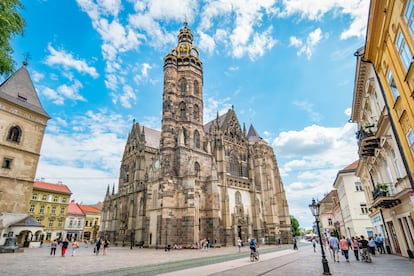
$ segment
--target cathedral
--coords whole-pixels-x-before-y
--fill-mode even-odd
[[[187,248],[204,238],[221,246],[233,246],[239,239],[245,241],[252,236],[264,243],[289,243],[291,239],[291,229],[288,205],[276,158],[273,149],[260,136],[251,124],[248,131],[239,123],[234,108],[203,125],[203,68],[198,49],[193,44],[193,36],[190,29],[185,22],[178,35],[178,44],[164,58],[164,80],[162,102],[162,127],[160,131],[149,128],[134,121],[128,136],[121,163],[118,189],[108,187],[103,204],[101,234],[115,243],[132,242],[138,243],[146,247],[161,248],[174,244],[180,244]]]

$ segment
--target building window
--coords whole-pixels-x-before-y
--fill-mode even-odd
[[[200,166],[198,162],[195,162],[194,165],[194,169],[197,176],[201,175],[200,174],[200,170],[201,172]]]
[[[65,213],[65,209],[66,208],[62,207],[61,206],[60,215],[64,215]]]
[[[196,129],[194,132],[194,146],[199,149],[200,147],[200,135],[198,131]]]
[[[46,195],[42,195],[42,200],[45,201],[47,200],[47,196]]]
[[[393,95],[395,101],[399,96],[399,92],[397,88],[396,84],[390,69],[388,69],[387,72],[387,77],[388,83],[390,87],[391,91]]]
[[[56,195],[53,200],[54,202],[58,202],[58,197]]]
[[[399,31],[397,37],[396,44],[398,51],[398,52],[406,70],[408,71],[408,69],[412,60],[412,56],[409,49],[407,44],[401,31]]]
[[[8,133],[7,140],[13,142],[19,143],[21,138],[21,130],[18,126],[14,126],[10,128]]]
[[[62,227],[62,221],[60,219],[58,222],[58,227]]]
[[[40,208],[39,214],[40,212],[40,214],[44,214],[45,205],[41,205]]]
[[[62,199],[62,203],[66,203],[66,199],[67,200],[64,196]]]
[[[30,207],[29,211],[30,213],[34,213],[35,207],[36,206],[32,204]]]
[[[414,2],[413,0],[409,0],[406,8],[405,15],[405,16],[407,23],[408,26],[411,31],[411,32],[414,36]]]
[[[73,225],[73,219],[70,219],[69,223],[69,227],[72,227]]]
[[[193,119],[195,120],[199,120],[199,109],[198,105],[194,105]]]
[[[11,167],[12,159],[8,158],[5,158],[3,159],[2,168],[7,169],[11,169]]]
[[[393,161],[395,168],[397,176],[397,178],[402,178],[401,168],[400,170],[398,159],[395,153],[394,149],[391,150],[391,156],[392,154]]]
[[[85,223],[85,227],[89,227],[88,226],[89,221],[86,221]]]
[[[411,150],[412,155],[414,156],[414,134],[412,130],[413,129],[410,129],[407,135],[407,139],[408,139],[409,146]]]
[[[181,79],[180,82],[180,90],[183,95],[184,93],[185,95],[186,91],[187,84],[185,79]]]
[[[54,223],[54,220],[50,220],[49,223],[49,228],[52,228]]]
[[[236,205],[238,205],[242,204],[242,202],[241,193],[238,191],[236,191],[235,196],[235,201]]]
[[[48,201],[51,202],[52,202],[52,199],[53,197],[51,193],[48,198]]]
[[[180,117],[181,119],[185,119],[186,117],[186,106],[184,102],[181,102],[179,107],[180,111]]]
[[[34,193],[32,196],[32,200],[37,200],[37,193]]]
[[[368,214],[368,208],[366,204],[360,204],[361,212],[363,214]]]
[[[332,220],[330,217],[328,220],[328,225],[331,226],[333,225]]]
[[[194,81],[194,95],[199,95],[199,86],[198,81]]]
[[[355,182],[355,185],[356,191],[363,191],[362,185],[361,182]]]
[[[52,209],[51,214],[54,215],[56,214],[56,206],[53,206]]]

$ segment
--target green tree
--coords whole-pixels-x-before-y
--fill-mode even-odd
[[[23,7],[22,3],[18,0],[0,0],[0,75],[12,73],[14,69],[14,62],[12,58],[13,49],[10,44],[10,40],[16,35],[23,34],[23,30],[25,22],[18,12],[18,9]]]
[[[303,234],[300,230],[300,226],[298,221],[294,216],[290,216],[291,226],[292,234],[295,236],[301,236]]]

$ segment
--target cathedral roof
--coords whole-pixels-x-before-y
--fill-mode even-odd
[[[161,136],[161,132],[157,130],[149,128],[144,126],[144,128],[143,126],[145,134],[146,146],[148,146],[154,148],[159,148]]]
[[[26,66],[25,65],[20,68],[0,85],[0,98],[8,101],[32,111],[50,118],[49,116],[43,108],[39,100],[38,95],[34,87]]]
[[[253,124],[251,124],[247,135],[249,141],[254,142],[259,141],[263,141],[262,137],[260,137],[260,136],[254,127]]]
[[[221,115],[207,123],[203,125],[204,130],[206,133],[209,132],[210,129],[213,124],[218,122],[219,127],[222,127],[227,115],[228,111],[227,112]]]

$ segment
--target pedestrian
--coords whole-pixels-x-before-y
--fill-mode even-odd
[[[346,262],[349,262],[349,245],[348,241],[345,236],[342,236],[342,238],[339,243],[340,249],[344,256],[346,260]]]
[[[56,252],[56,249],[58,244],[56,239],[52,241],[50,247],[51,245],[51,249],[50,254],[51,255],[55,256]]]
[[[293,238],[293,250],[298,250],[297,243],[297,242],[296,238]]]
[[[241,250],[241,242],[242,242],[240,238],[239,238],[237,242],[238,251],[240,254]]]
[[[335,261],[339,263],[339,253],[338,255],[339,249],[339,241],[337,237],[333,236],[331,236],[328,241],[329,243],[330,248],[332,251],[332,253],[334,261],[335,263]]]
[[[68,239],[66,237],[61,244],[61,253],[62,257],[65,257],[66,253],[69,243]]]
[[[381,233],[379,233],[376,239],[377,247],[379,251],[380,254],[385,254],[384,241],[383,237],[382,237]]]
[[[98,242],[97,240],[95,248],[96,249],[95,252],[96,250],[96,255],[99,255],[99,251],[101,246],[102,241],[101,238],[98,238]]]
[[[108,248],[110,243],[108,239],[104,239],[103,244],[103,255],[106,255],[107,253],[107,248]]]
[[[362,260],[362,261],[369,262],[371,262],[371,258],[368,249],[368,242],[364,237],[362,234],[360,237],[359,244],[359,246],[362,250],[362,256],[361,254]]]
[[[316,253],[316,240],[314,236],[312,239],[312,244],[314,252]]]
[[[375,256],[376,246],[376,245],[375,241],[373,237],[369,237],[368,243],[369,251],[373,256]]]
[[[79,245],[76,239],[74,239],[71,245],[72,247],[72,256],[75,256],[76,255],[76,251],[78,247],[79,249]]]
[[[358,260],[359,262],[359,242],[357,237],[352,237],[351,241],[351,245],[353,252],[354,250],[354,254],[357,262]]]

